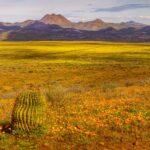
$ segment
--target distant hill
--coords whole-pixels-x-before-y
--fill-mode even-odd
[[[52,15],[46,14],[42,19],[38,20],[27,20],[23,22],[13,23],[5,23],[1,22],[0,25],[0,40],[19,40],[17,41],[26,40],[24,41],[33,40],[102,40],[117,41],[138,42],[145,42],[150,41],[150,26],[149,26],[131,21],[130,22],[114,23],[107,23],[103,21],[100,19],[96,19],[92,21],[84,22],[80,22],[76,23],[72,22],[63,16],[62,15],[50,14]]]
[[[146,25],[132,21],[126,22],[116,23],[112,23],[104,22],[103,20],[99,19],[97,19],[85,22],[72,22],[63,16],[59,14],[47,14],[39,20],[27,20],[23,22],[19,22],[14,24],[9,24],[9,26],[11,25],[15,25],[19,26],[24,27],[28,25],[34,23],[32,22],[38,21],[42,22],[46,24],[54,25],[58,25],[64,28],[74,28],[74,29],[95,31],[106,28],[111,27],[113,27],[115,29],[119,29],[133,27],[138,29],[143,27],[146,26]]]
[[[61,15],[52,14],[50,15],[49,14],[45,15],[41,20],[38,21],[45,23],[45,24],[49,24],[52,25],[53,24],[58,25],[62,27],[69,28],[67,27],[71,27],[72,23],[72,22],[68,20],[68,19]]]
[[[110,27],[112,27],[116,29],[127,28],[132,27],[137,28],[141,28],[145,26],[144,24],[137,23],[132,21],[128,22],[116,23],[110,23],[104,22],[104,21],[100,19],[96,19],[91,21],[83,22],[76,22],[78,23],[72,22],[63,16],[61,15],[52,14],[48,14],[46,15],[40,20],[38,20],[46,24],[53,24],[58,25],[65,28],[73,28],[81,30],[94,30],[94,31]]]
[[[21,28],[21,27],[13,24],[11,25],[7,25],[0,23],[0,31],[4,31],[13,30],[17,30]]]

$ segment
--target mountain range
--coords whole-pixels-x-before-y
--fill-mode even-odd
[[[27,20],[23,22],[12,23],[8,23],[0,22],[0,40],[20,41],[39,40],[106,40],[111,41],[144,42],[150,42],[150,26],[132,21],[119,23],[107,23],[100,19],[96,19],[92,21],[82,22],[72,22],[63,16],[59,14],[60,15],[54,14],[48,14],[39,20]]]

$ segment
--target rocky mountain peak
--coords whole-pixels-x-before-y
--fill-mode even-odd
[[[63,27],[70,26],[71,25],[71,21],[70,21],[66,18],[63,16],[59,14],[46,14],[40,21],[46,24],[54,24],[59,25]]]

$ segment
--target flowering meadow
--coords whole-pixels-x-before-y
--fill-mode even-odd
[[[12,149],[16,150],[21,149],[45,149],[43,150],[56,149],[62,150],[71,149],[85,149],[89,150],[102,149],[120,149],[127,150],[135,149],[139,150],[143,149],[147,150],[150,146],[150,59],[150,43],[121,43],[99,42],[67,42],[63,41],[43,42],[38,42],[0,42],[0,149]],[[47,102],[47,125],[48,131],[43,137],[30,137],[15,135],[11,133],[11,118],[16,96],[25,88],[31,87],[30,86],[40,89],[43,93]],[[10,132],[7,132],[2,129],[9,126]]]

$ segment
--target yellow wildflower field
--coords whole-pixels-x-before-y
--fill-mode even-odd
[[[150,146],[150,101],[150,43],[128,43],[96,42],[88,41],[84,42],[74,41],[73,42],[61,41],[42,42],[0,42],[0,149],[86,149],[148,149]],[[2,131],[2,127],[9,125],[16,95],[25,88],[28,88],[30,85],[42,90],[47,100],[47,114],[48,132],[45,136],[37,138],[16,136]]]

